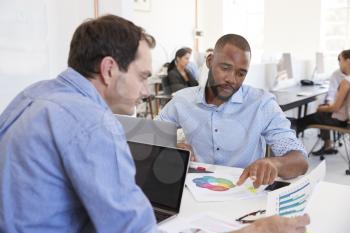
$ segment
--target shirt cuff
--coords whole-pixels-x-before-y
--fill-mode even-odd
[[[302,153],[305,158],[307,158],[307,153],[304,146],[303,145],[298,139],[284,138],[281,139],[276,142],[276,143],[271,146],[272,152],[273,150],[274,155],[278,156],[282,156],[286,154],[291,151],[298,151]]]

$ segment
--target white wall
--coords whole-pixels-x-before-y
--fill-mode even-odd
[[[27,86],[35,80],[40,79],[47,76],[49,72],[48,35],[47,12],[46,4],[44,0],[37,0],[32,2],[20,0],[6,1],[1,1],[0,14],[0,103],[0,112],[8,102],[14,97],[17,92]]]
[[[49,51],[50,77],[55,77],[60,72],[67,67],[67,62],[70,42],[75,30],[84,20],[94,17],[94,0],[45,0],[47,5],[48,19],[48,31]],[[115,14],[128,19],[132,19],[132,2],[127,0],[104,0],[99,2],[99,15],[110,14]]]
[[[132,21],[133,19],[133,1],[127,0],[100,0],[99,9],[99,15],[110,14],[114,14],[124,18]]]
[[[152,0],[150,10],[148,11],[134,11],[133,18],[134,23],[144,28],[145,30],[156,38],[157,46],[153,52],[153,68],[156,70],[167,61],[173,60],[176,50],[184,46],[187,46],[193,48],[194,42],[194,26],[195,0],[179,0],[175,1],[171,0]]]
[[[199,29],[203,30],[203,36],[199,40],[199,50],[204,51],[208,48],[213,48],[215,44],[219,37],[223,35],[224,28],[223,19],[224,4],[223,0],[198,0],[198,25]]]
[[[67,61],[70,41],[76,27],[86,19],[94,17],[94,0],[87,0],[1,0],[0,4],[0,109],[0,113],[14,97],[19,92],[27,86],[40,80],[54,78],[59,73],[67,67]],[[104,0],[100,2],[100,14],[111,13],[121,15],[126,18],[132,19],[132,1],[126,0]]]
[[[82,23],[85,19],[94,17],[93,0],[88,1],[84,0],[66,0],[62,1],[58,0],[46,0],[48,17],[47,16],[48,27],[49,59],[49,78],[53,78],[67,67],[67,62],[70,42],[73,35],[74,31],[78,25]]]
[[[0,13],[0,80],[0,112],[15,95],[26,86],[36,81],[54,77],[66,67],[70,41],[74,30],[84,19],[94,17],[93,0],[1,0]],[[119,15],[132,20],[136,24],[143,27],[156,38],[158,46],[153,50],[153,66],[155,71],[165,62],[171,60],[179,47],[188,46],[193,48],[194,44],[195,10],[195,0],[152,0],[150,8],[146,11],[133,11],[133,1],[127,0],[100,0],[100,14],[111,13]],[[272,54],[286,52],[291,52],[293,57],[299,60],[314,59],[314,53],[319,50],[320,38],[320,28],[321,0],[265,0],[264,48],[266,54]],[[213,47],[217,39],[225,33],[231,32],[236,33],[244,33],[245,18],[234,8],[231,0],[198,0],[198,27],[205,33],[199,40],[199,48],[201,52],[209,47]],[[265,89],[264,68],[260,65],[252,65],[245,83]]]
[[[321,0],[265,0],[265,15],[264,38],[264,52],[267,54],[271,54],[285,52],[291,52],[294,57],[300,59],[315,59],[315,54],[320,48],[320,33],[321,11]]]

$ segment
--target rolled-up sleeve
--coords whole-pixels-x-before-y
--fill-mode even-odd
[[[263,118],[264,126],[262,134],[267,144],[270,145],[273,152],[275,156],[282,156],[286,154],[291,151],[298,151],[303,154],[306,159],[307,155],[305,148],[302,143],[298,140],[296,136],[295,131],[290,128],[290,122],[285,115],[277,103],[272,95],[269,95],[263,103],[260,110],[263,112]]]
[[[96,232],[108,233],[123,232],[158,232],[154,215],[150,203],[141,190],[135,183],[135,167],[121,126],[116,124],[111,114],[105,114],[100,123],[83,128],[73,139],[67,146],[67,150],[63,153],[63,165],[73,187],[84,207],[88,213]]]

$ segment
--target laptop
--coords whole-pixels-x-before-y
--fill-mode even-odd
[[[162,223],[173,218],[179,213],[184,186],[189,163],[190,155],[189,151],[176,148],[170,148],[161,146],[132,142],[129,141],[128,143],[136,166],[136,184],[140,187],[151,203],[158,223]]]
[[[116,117],[122,125],[124,129],[127,141],[137,142],[155,145],[159,145],[167,147],[176,147],[177,137],[177,128],[175,123],[163,121],[158,121],[149,119],[132,117],[131,116],[121,115],[115,114]]]

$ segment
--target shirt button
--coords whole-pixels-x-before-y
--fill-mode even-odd
[[[218,129],[215,129],[215,132],[218,132]]]
[[[216,149],[217,151],[221,149],[219,148],[218,146]]]

